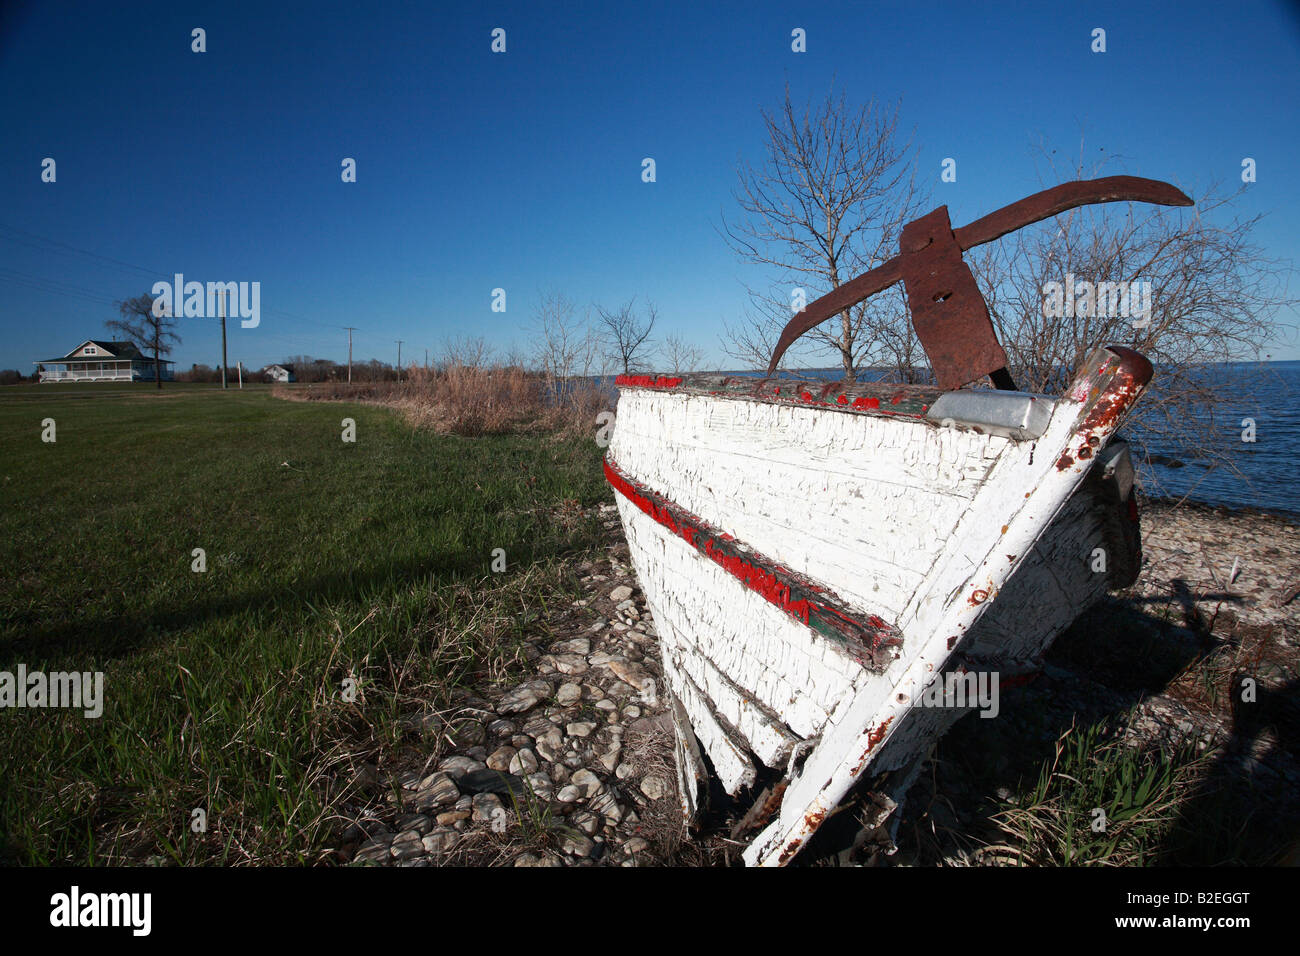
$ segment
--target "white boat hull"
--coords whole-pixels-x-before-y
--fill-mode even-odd
[[[858,780],[913,763],[968,706],[923,707],[927,685],[953,668],[983,669],[1011,679],[1032,667],[1050,642],[1115,578],[1097,571],[1096,548],[1113,567],[1133,563],[1115,532],[1114,515],[1127,491],[1125,476],[1083,484],[1151,369],[1135,352],[1102,350],[1059,400],[961,392],[941,397],[899,389],[907,414],[891,414],[890,401],[842,394],[777,394],[778,383],[710,392],[666,379],[624,380],[607,466],[635,568],[659,632],[666,680],[678,715],[678,758],[684,810],[695,813],[705,757],[729,794],[747,794],[776,773],[783,777],[757,818],[766,825],[744,852],[747,864],[774,865],[789,862]],[[943,416],[979,408],[980,421]]]

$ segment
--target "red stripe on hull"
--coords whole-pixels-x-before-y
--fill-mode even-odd
[[[646,514],[739,580],[747,587],[789,615],[822,634],[843,643],[863,665],[875,670],[883,668],[893,657],[890,649],[902,643],[897,631],[877,616],[860,617],[817,585],[767,559],[736,541],[733,536],[717,531],[702,520],[626,476],[607,460],[603,463],[605,474],[611,486]]]
[[[630,386],[660,388],[673,388],[681,384],[684,379],[677,377],[623,374],[616,377],[615,386]]]

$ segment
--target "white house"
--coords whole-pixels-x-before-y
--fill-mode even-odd
[[[143,353],[131,342],[87,340],[62,357],[36,362],[40,383],[74,381],[152,381],[155,375],[154,360]],[[161,380],[172,381],[172,360],[162,359],[160,373]]]
[[[275,382],[286,383],[295,381],[294,369],[293,365],[278,364],[267,366],[263,371],[269,381]]]

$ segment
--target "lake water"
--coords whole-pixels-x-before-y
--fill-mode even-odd
[[[1297,464],[1300,453],[1300,361],[1226,364],[1207,369],[1202,373],[1217,379],[1223,399],[1212,409],[1199,410],[1200,421],[1209,423],[1224,449],[1230,449],[1239,474],[1226,467],[1175,452],[1154,435],[1146,438],[1147,451],[1154,462],[1146,481],[1152,491],[1217,505],[1256,508],[1300,516],[1300,469]],[[1254,442],[1243,441],[1245,419],[1254,420]],[[1144,437],[1139,430],[1131,430],[1140,441]]]

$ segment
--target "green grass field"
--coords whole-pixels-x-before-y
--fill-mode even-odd
[[[358,761],[420,745],[404,731],[403,714],[444,704],[451,689],[507,674],[550,600],[570,602],[580,589],[562,559],[600,546],[599,521],[577,507],[610,500],[593,440],[542,435],[458,439],[411,428],[387,409],[349,404],[284,402],[262,389],[222,392],[210,386],[20,386],[0,393],[0,488],[0,669],[104,671],[104,712],[97,720],[68,709],[0,710],[0,859],[22,863],[288,863],[317,861],[329,838],[338,783]],[[341,692],[348,677],[360,680],[359,698],[349,703]],[[341,441],[345,416],[356,421],[356,443]],[[506,573],[490,571],[495,548],[506,551]],[[195,808],[207,813],[206,833],[190,827]],[[56,442],[41,441],[46,418],[55,420]],[[192,570],[196,547],[206,552],[206,572]]]

